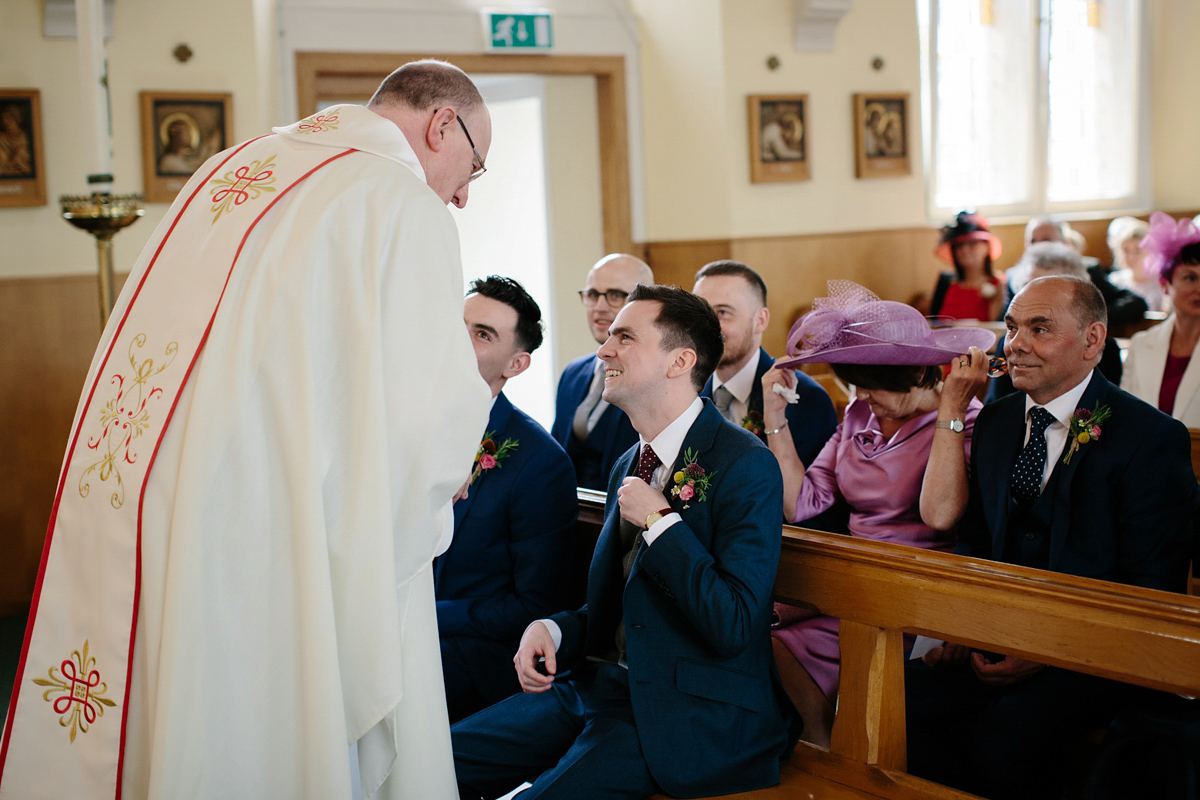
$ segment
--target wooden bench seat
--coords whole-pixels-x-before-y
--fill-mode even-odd
[[[944,638],[1053,665],[1169,691],[1200,696],[1200,601],[1195,598],[785,526],[781,558],[774,591],[777,600],[840,617],[842,660],[838,708],[829,752],[801,743],[783,772],[780,786],[729,796],[749,800],[873,798],[948,800],[973,796],[906,775],[903,634],[909,632]],[[599,495],[580,496],[594,521]],[[599,532],[583,530],[592,523],[580,522],[583,538]]]

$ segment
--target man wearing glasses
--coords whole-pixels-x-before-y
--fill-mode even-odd
[[[606,489],[610,472],[619,457],[638,441],[638,436],[623,411],[603,400],[604,364],[593,352],[570,363],[564,370],[559,382],[552,435],[566,450],[574,465],[579,487],[602,491]],[[588,273],[584,288],[579,291],[590,331],[598,344],[603,344],[608,337],[609,326],[637,284],[654,284],[653,273],[644,261],[628,254],[609,254],[598,261]]]
[[[432,563],[485,429],[491,397],[464,327],[458,232],[447,205],[466,205],[470,180],[482,175],[492,136],[488,110],[470,78],[448,63],[420,60],[386,78],[367,107],[339,104],[211,157],[189,180],[134,268],[91,365],[66,459],[25,659],[0,752],[0,797],[346,798],[355,784],[376,798],[457,798],[440,662]],[[37,684],[75,652],[88,706],[62,725]]]

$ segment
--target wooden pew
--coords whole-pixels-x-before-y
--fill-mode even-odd
[[[842,668],[837,716],[830,751],[802,743],[784,769],[780,786],[727,797],[742,800],[781,800],[785,798],[964,800],[973,796],[906,775],[902,633],[911,632],[944,638],[1053,665],[1170,691],[1200,696],[1200,600],[1195,598],[785,526],[774,597],[790,604],[813,608],[841,619]],[[582,503],[595,503],[598,498],[581,496]]]

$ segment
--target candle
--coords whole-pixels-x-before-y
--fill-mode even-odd
[[[103,0],[75,0],[79,62],[82,96],[80,105],[83,135],[87,137],[82,150],[87,155],[86,164],[89,175],[112,175],[112,161],[108,95],[105,85],[106,64],[104,42]],[[94,191],[111,191],[111,179],[93,184]]]

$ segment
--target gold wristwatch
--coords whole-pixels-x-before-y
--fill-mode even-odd
[[[673,509],[667,507],[653,512],[648,515],[645,521],[644,527],[647,531],[653,525],[659,521],[665,516],[673,512]]]

